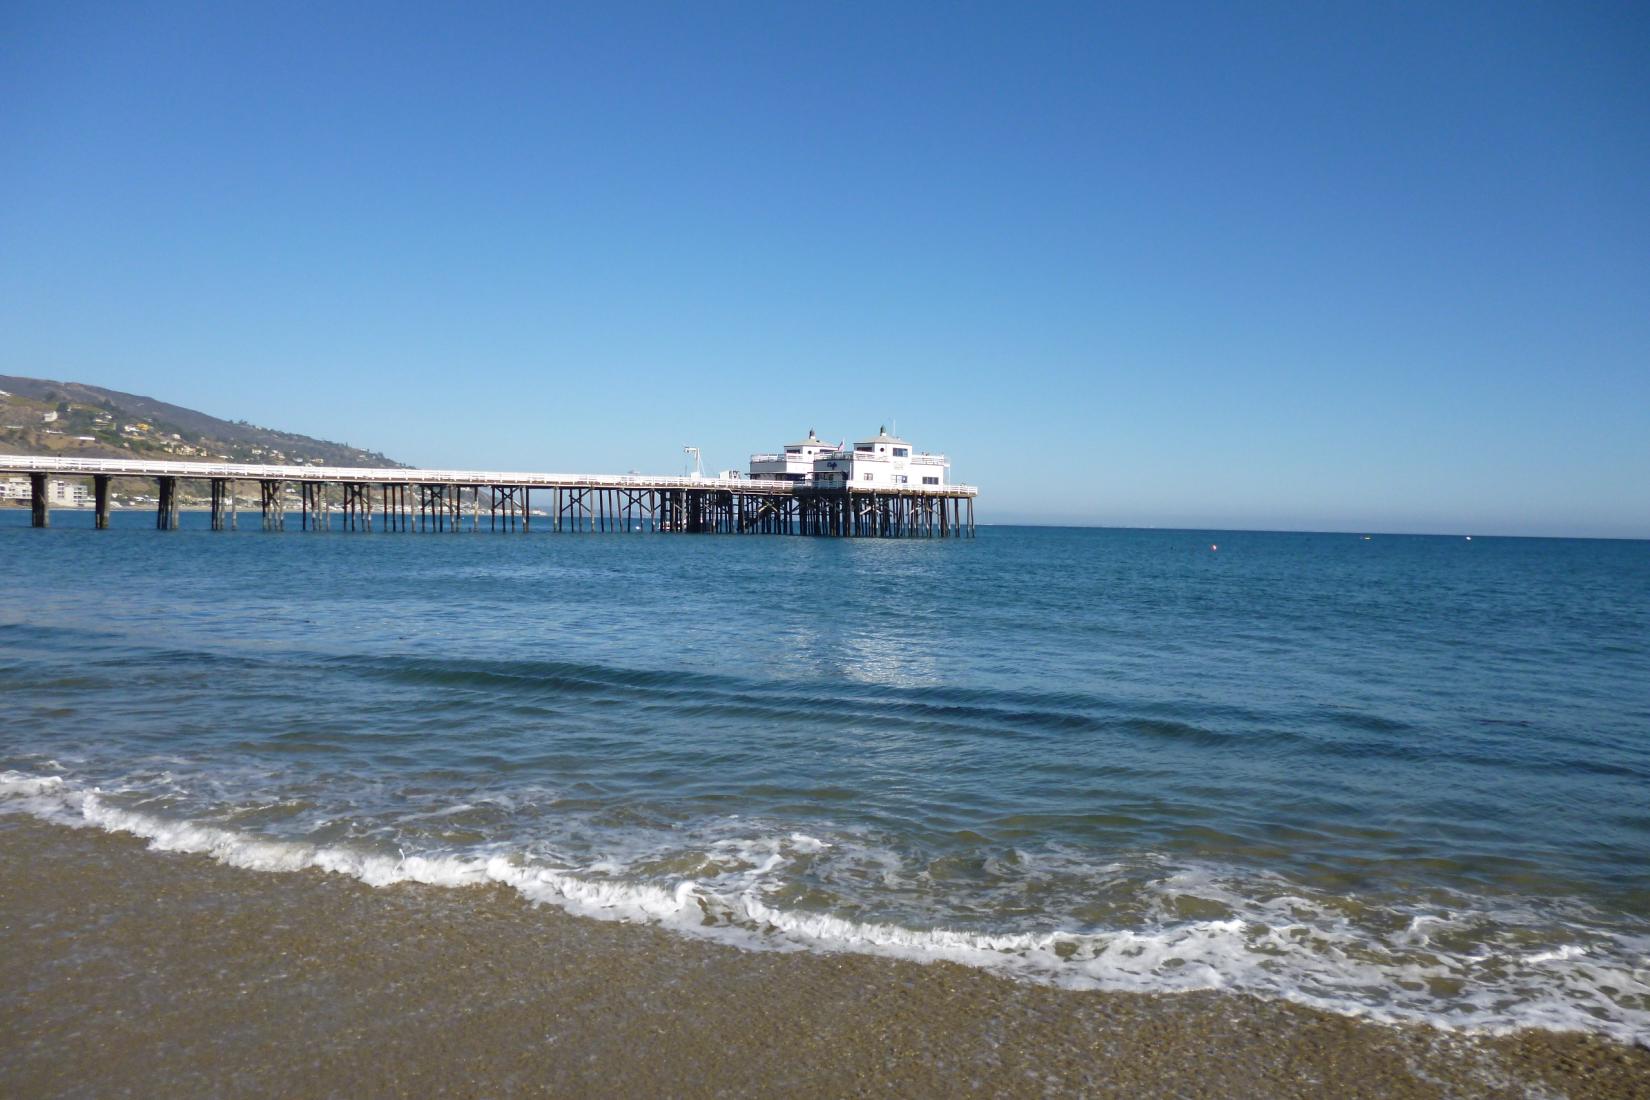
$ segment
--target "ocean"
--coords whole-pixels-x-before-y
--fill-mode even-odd
[[[1543,1027],[1631,1041],[1650,1034],[1650,542],[982,526],[975,541],[844,540],[777,536],[211,533],[198,513],[167,534],[137,512],[96,533],[89,514],[60,511],[38,532],[21,509],[0,511],[0,812],[127,834],[263,872],[318,868],[372,884],[504,885],[532,903],[755,949],[943,959],[1053,987],[1123,991],[1232,991],[1378,1021],[1487,1032]]]

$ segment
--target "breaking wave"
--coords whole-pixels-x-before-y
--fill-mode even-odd
[[[1235,991],[1378,1021],[1488,1032],[1533,1028],[1588,1031],[1628,1042],[1650,1035],[1650,931],[1609,921],[1580,902],[1459,897],[1406,904],[1325,893],[1273,875],[1145,855],[1103,864],[1082,853],[1015,853],[1009,861],[1025,891],[1065,882],[1059,908],[949,921],[939,911],[905,920],[871,920],[865,898],[817,888],[820,880],[888,885],[934,873],[853,833],[823,837],[769,823],[729,821],[718,835],[697,835],[671,849],[619,846],[583,862],[546,855],[541,845],[486,843],[436,851],[406,851],[389,836],[318,841],[136,808],[126,796],[53,776],[0,771],[0,812],[23,812],[52,823],[141,836],[154,850],[198,853],[230,866],[271,873],[314,869],[349,876],[374,887],[410,882],[446,888],[502,884],[531,902],[598,919],[643,922],[752,949],[850,951],[921,961],[945,960],[1069,988],[1140,992]]]

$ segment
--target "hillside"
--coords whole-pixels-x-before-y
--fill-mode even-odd
[[[281,464],[392,467],[403,466],[378,452],[218,417],[151,398],[79,383],[0,375],[0,453],[116,458],[136,456],[185,460]]]

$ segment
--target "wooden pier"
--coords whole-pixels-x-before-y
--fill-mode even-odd
[[[975,536],[974,486],[958,485],[906,489],[839,487],[750,479],[551,474],[304,466],[280,466],[0,455],[0,475],[27,475],[31,481],[33,526],[49,525],[47,479],[86,478],[93,482],[97,529],[109,527],[111,478],[144,478],[156,482],[156,529],[177,529],[180,515],[180,481],[207,482],[212,531],[237,530],[240,487],[255,485],[262,530],[287,531],[289,490],[297,487],[298,529],[305,531],[390,532],[530,532],[534,491],[543,509],[541,528],[564,533],[632,533],[765,534],[871,538],[954,538]]]

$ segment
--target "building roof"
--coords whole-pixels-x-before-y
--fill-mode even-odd
[[[818,446],[831,447],[835,445],[820,439],[816,434],[814,430],[810,428],[806,439],[799,442],[787,443],[785,447]]]
[[[908,441],[900,438],[888,435],[886,427],[882,425],[877,436],[867,439],[857,441],[856,445],[869,444],[889,444],[909,446]]]

